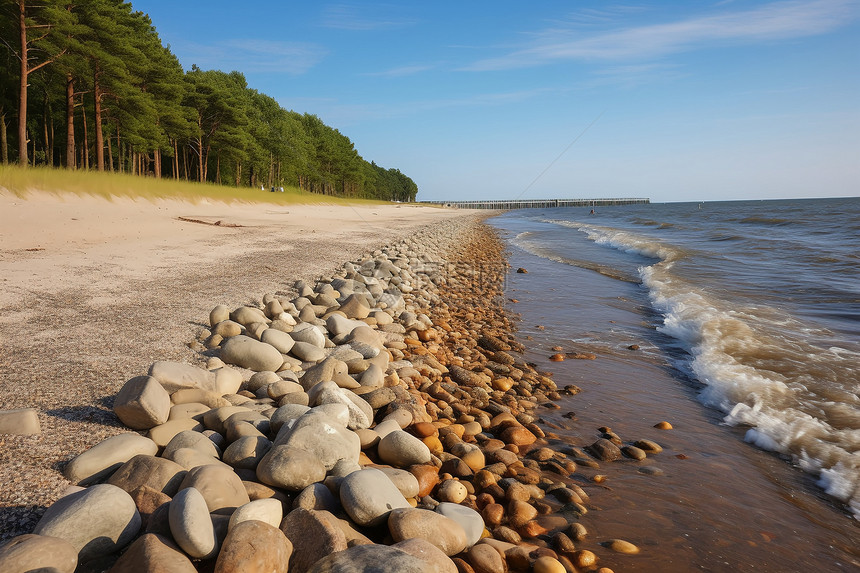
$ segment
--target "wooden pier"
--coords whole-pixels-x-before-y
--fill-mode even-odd
[[[546,208],[577,207],[599,207],[650,203],[649,198],[606,198],[602,199],[540,199],[518,200],[436,201],[422,201],[421,203],[440,205],[451,208],[470,209],[508,210],[515,209]]]

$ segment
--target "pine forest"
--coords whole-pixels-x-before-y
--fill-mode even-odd
[[[0,152],[3,164],[131,173],[135,175],[271,189],[288,186],[319,194],[397,201],[414,201],[418,185],[396,168],[387,169],[362,158],[348,137],[313,115],[284,109],[275,99],[250,87],[240,71],[203,70],[193,66],[186,72],[168,46],[163,44],[149,17],[121,0],[87,0],[80,2],[53,0],[0,0]]]

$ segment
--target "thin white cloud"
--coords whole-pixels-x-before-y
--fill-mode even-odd
[[[592,76],[583,86],[592,88],[609,85],[625,88],[631,88],[646,84],[652,83],[656,80],[669,80],[679,78],[684,74],[674,65],[654,62],[638,64],[610,66],[594,71]]]
[[[383,5],[357,4],[348,4],[344,3],[327,6],[324,10],[322,22],[325,27],[344,30],[361,31],[369,31],[402,27],[414,24],[415,20],[396,14],[402,8],[396,4]]]
[[[373,72],[365,74],[365,75],[373,77],[402,77],[414,75],[433,69],[437,66],[431,65],[406,65],[378,72]]]
[[[197,44],[185,46],[183,59],[186,59],[204,69],[219,69],[223,71],[237,70],[247,73],[263,72],[268,73],[282,73],[292,75],[301,75],[322,61],[327,54],[327,49],[315,44],[302,42],[288,42],[253,39],[226,39],[209,45]]]
[[[584,61],[639,61],[675,53],[716,46],[745,44],[803,37],[826,33],[856,18],[858,13],[856,0],[777,1],[752,10],[728,11],[667,23],[633,27],[584,36],[581,27],[572,28],[556,27],[539,32],[531,45],[499,57],[480,60],[463,69],[469,71],[490,71],[539,66],[559,61],[579,60]]]

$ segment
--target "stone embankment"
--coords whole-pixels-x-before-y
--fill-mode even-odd
[[[212,309],[208,334],[195,343],[202,366],[160,360],[125,384],[116,396],[113,411],[131,431],[109,438],[73,458],[63,470],[72,485],[67,494],[47,509],[32,534],[17,536],[0,549],[0,570],[148,572],[377,571],[403,572],[612,571],[601,567],[594,552],[578,547],[588,534],[576,518],[588,511],[589,497],[572,477],[578,464],[622,455],[610,431],[589,449],[561,453],[550,448],[535,411],[561,396],[553,380],[523,361],[502,301],[505,265],[502,245],[488,227],[458,219],[343,266],[340,272],[311,285],[298,282],[293,293],[266,294],[259,305],[231,309],[220,305]],[[637,547],[620,539],[611,542],[617,552],[634,553]]]

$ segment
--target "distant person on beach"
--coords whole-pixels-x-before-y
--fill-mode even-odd
[[[590,215],[595,215],[595,211],[593,209],[590,211]]]

